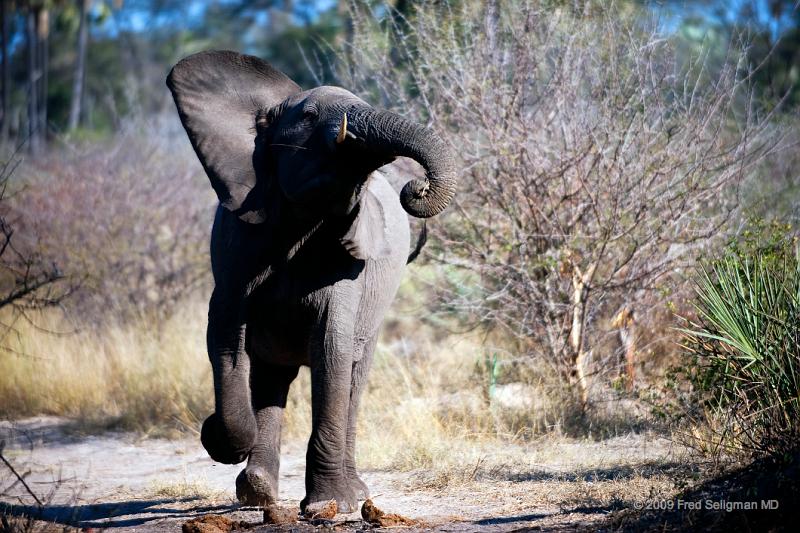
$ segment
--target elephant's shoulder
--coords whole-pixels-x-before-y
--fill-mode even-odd
[[[382,259],[395,258],[407,255],[409,238],[409,228],[408,217],[399,202],[399,196],[381,173],[373,172],[366,185],[366,193],[362,198],[359,212],[351,227],[342,239],[342,243],[352,256],[358,259]]]
[[[386,222],[388,226],[396,226],[401,225],[408,226],[408,216],[402,208],[399,201],[399,195],[382,170],[373,172],[367,186],[369,192],[379,204]]]
[[[387,175],[381,171],[374,171],[372,174],[367,184],[368,191],[380,199],[389,201],[399,196],[397,192],[387,179]]]
[[[407,182],[414,178],[424,178],[425,174],[424,170],[418,163],[406,158],[399,158],[391,163],[381,167],[373,174],[380,174],[398,195]]]

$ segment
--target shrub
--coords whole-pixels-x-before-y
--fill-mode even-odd
[[[12,158],[0,162],[0,313],[0,339],[5,339],[8,333],[15,330],[15,324],[21,318],[29,320],[29,313],[46,308],[60,305],[70,292],[71,287],[65,283],[64,276],[58,264],[43,255],[37,244],[18,231],[18,225],[10,205],[14,200],[7,195],[9,180],[18,163]]]
[[[135,315],[152,314],[164,318],[173,312],[176,304],[210,280],[207,243],[216,199],[176,117],[168,121],[152,124],[136,123],[112,139],[61,148],[19,165],[15,186],[18,191],[10,201],[11,213],[19,228],[20,238],[35,244],[44,258],[56,263],[78,289],[65,304],[69,315],[84,324],[98,324],[129,319]]]
[[[697,289],[697,319],[684,329],[686,349],[693,355],[698,366],[695,381],[713,415],[723,422],[722,443],[729,448],[772,454],[786,451],[796,445],[800,430],[800,257],[796,248],[797,240],[786,236],[787,226],[759,224],[754,231],[745,232],[743,240],[731,244],[724,255],[700,271]]]
[[[543,1],[424,3],[411,18],[380,26],[357,14],[355,44],[345,82],[383,100],[384,104],[439,130],[460,158],[461,180],[453,207],[431,228],[436,241],[427,254],[446,266],[437,291],[447,312],[455,312],[465,323],[498,331],[539,364],[552,365],[588,399],[589,362],[598,368],[617,367],[622,353],[633,354],[638,344],[656,345],[656,339],[638,339],[644,330],[657,331],[656,316],[664,311],[664,292],[674,291],[680,273],[703,248],[724,232],[738,206],[736,192],[768,150],[781,144],[769,134],[769,117],[751,105],[747,64],[733,46],[721,66],[710,67],[706,53],[687,60],[679,56],[676,44],[630,4],[586,2],[578,9]],[[619,350],[610,341],[616,336],[623,339]],[[613,321],[614,315],[636,319]]]

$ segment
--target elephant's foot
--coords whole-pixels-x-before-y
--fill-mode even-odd
[[[277,501],[277,480],[270,476],[262,467],[253,467],[249,466],[241,471],[236,480],[236,494],[239,501],[245,505],[256,506],[267,506]]]
[[[331,500],[335,500],[337,504],[338,513],[350,513],[358,510],[358,499],[354,490],[348,480],[341,478],[337,478],[329,481],[317,483],[311,490],[307,490],[307,495],[301,502],[301,511],[305,514],[310,510],[318,508],[323,508]]]
[[[243,462],[248,456],[255,438],[255,431],[240,435],[229,435],[223,426],[217,414],[213,413],[204,421],[201,431],[201,442],[211,458],[215,461],[226,464],[237,464]]]
[[[360,478],[356,472],[353,472],[347,475],[348,481],[352,489],[356,496],[359,501],[363,501],[369,498],[369,489],[365,482]]]

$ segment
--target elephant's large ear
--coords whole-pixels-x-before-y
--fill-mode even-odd
[[[359,211],[353,223],[341,241],[346,250],[355,258],[364,260],[371,259],[379,259],[387,256],[391,253],[387,233],[387,223],[384,209],[379,198],[367,187],[359,206]]]
[[[299,86],[282,73],[258,58],[229,51],[209,51],[191,55],[176,64],[168,76],[167,83],[173,95],[182,123],[222,205],[247,222],[258,223],[265,219],[264,205],[265,185],[258,182],[254,165],[256,126],[256,115],[261,110],[273,107],[291,95],[300,91]]]

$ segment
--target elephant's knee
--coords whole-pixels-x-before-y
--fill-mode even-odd
[[[247,457],[254,444],[256,436],[256,429],[255,424],[225,424],[217,413],[213,413],[203,422],[201,433],[201,442],[211,458],[215,461],[226,464],[237,464],[243,462]]]

